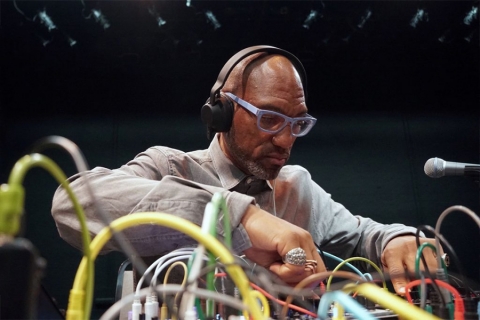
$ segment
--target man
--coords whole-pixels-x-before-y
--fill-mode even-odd
[[[276,51],[250,54],[235,65],[221,90],[221,97],[232,109],[232,122],[227,131],[216,134],[208,149],[185,153],[168,147],[152,147],[122,167],[114,170],[98,167],[81,177],[77,175],[70,178],[70,183],[87,213],[89,228],[94,235],[103,227],[94,210],[83,184],[86,178],[105,209],[114,218],[137,212],[153,211],[170,213],[201,225],[205,206],[215,192],[220,192],[226,200],[231,215],[232,235],[234,250],[270,270],[288,283],[295,284],[315,272],[325,271],[325,267],[315,245],[319,245],[324,250],[342,257],[363,256],[381,265],[391,274],[396,292],[403,293],[406,282],[404,271],[413,272],[416,250],[415,229],[398,224],[384,225],[363,217],[354,216],[312,180],[308,171],[299,166],[285,166],[296,138],[305,135],[315,123],[315,119],[308,115],[302,76],[292,56]],[[126,232],[127,237],[142,256],[158,255],[179,247],[193,244],[189,237],[167,228],[155,226],[140,226]],[[74,246],[80,247],[79,225],[65,191],[59,187],[54,197],[52,211],[62,237]],[[426,258],[430,266],[437,265],[434,258],[430,253]],[[218,234],[224,236],[221,220],[218,225]],[[112,242],[106,250],[119,250]]]

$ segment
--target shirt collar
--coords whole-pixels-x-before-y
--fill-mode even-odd
[[[216,134],[210,145],[208,150],[210,154],[212,161],[214,167],[218,175],[223,188],[230,190],[232,189],[242,182],[248,179],[246,174],[234,165],[227,157],[221,149],[219,141],[220,135]],[[271,190],[272,187],[269,181],[266,181],[266,183]],[[247,176],[252,179],[257,179],[252,176]]]

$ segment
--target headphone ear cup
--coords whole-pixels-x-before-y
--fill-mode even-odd
[[[232,123],[233,117],[233,104],[229,100],[222,96],[212,105],[209,98],[205,104],[204,104],[201,110],[201,117],[202,121],[207,127],[209,131],[218,132],[225,132],[229,131]]]

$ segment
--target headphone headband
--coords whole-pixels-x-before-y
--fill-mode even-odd
[[[298,58],[291,53],[285,50],[276,47],[264,45],[259,45],[246,48],[240,51],[230,58],[221,70],[217,78],[216,82],[212,88],[210,94],[210,103],[213,104],[220,92],[234,67],[245,58],[253,54],[260,52],[266,52],[274,54],[278,54],[287,57],[292,63],[299,74],[301,78],[303,88],[305,97],[305,101],[307,97],[307,84],[306,73],[303,65]]]

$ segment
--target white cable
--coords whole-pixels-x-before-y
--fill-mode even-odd
[[[138,282],[137,285],[136,291],[138,292],[140,290],[144,280],[147,274],[153,270],[159,263],[163,263],[165,260],[171,257],[182,254],[186,254],[190,253],[190,255],[193,251],[193,249],[189,249],[183,248],[182,249],[178,249],[167,254],[161,257],[151,264],[147,269]]]
[[[189,270],[187,281],[190,285],[189,286],[189,290],[195,290],[199,287],[196,280],[200,275],[202,265],[203,257],[205,254],[205,247],[200,243],[194,251],[194,259]],[[209,234],[211,225],[215,222],[214,219],[215,207],[212,202],[208,202],[205,208],[204,215],[201,227],[202,233]],[[193,309],[195,302],[195,295],[191,293],[186,293],[182,302],[179,309],[179,314],[180,318],[183,318],[186,312]]]
[[[275,193],[276,179],[274,179],[273,182],[273,193],[272,191],[273,195],[272,197],[273,199],[273,208],[275,218],[277,216],[276,209]]]
[[[185,255],[181,255],[171,258],[163,263],[162,264],[158,264],[154,274],[152,278],[151,285],[151,287],[155,287],[157,284],[157,279],[160,273],[168,266],[177,261],[190,258],[192,256],[193,252]],[[209,259],[205,256],[204,255],[204,260],[208,260]]]
[[[204,289],[198,288],[193,291],[180,285],[170,284],[158,285],[155,289],[156,293],[171,294],[176,294],[180,292],[189,292],[199,297],[207,299],[213,299],[238,310],[243,310],[250,311],[250,308],[240,300],[227,295],[220,294],[216,292]],[[144,288],[139,291],[138,295],[135,293],[129,294],[114,304],[101,316],[100,320],[105,320],[116,319],[123,307],[131,303],[136,299],[140,299],[146,296],[149,292],[150,288]]]

